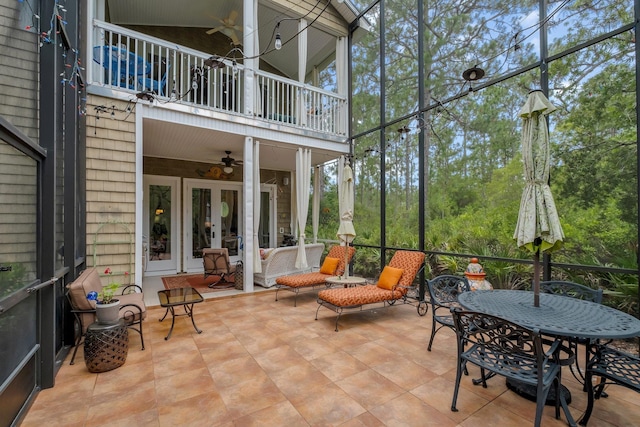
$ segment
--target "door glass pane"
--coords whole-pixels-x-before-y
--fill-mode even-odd
[[[259,238],[259,244],[261,248],[268,248],[270,245],[270,210],[271,212],[269,192],[261,192],[261,207],[259,228],[258,232]]]
[[[211,247],[212,226],[211,221],[211,189],[194,188],[192,191],[192,224],[193,230],[192,259],[202,258],[202,249]]]
[[[222,247],[228,248],[229,256],[237,256],[239,253],[239,246],[241,243],[241,239],[238,233],[238,212],[239,208],[238,203],[238,191],[234,190],[221,190],[221,203],[220,210],[221,222],[221,237]]]
[[[149,210],[149,222],[150,230],[148,231],[150,238],[150,261],[157,260],[167,260],[171,259],[171,239],[172,235],[171,224],[171,187],[163,185],[150,185]]]

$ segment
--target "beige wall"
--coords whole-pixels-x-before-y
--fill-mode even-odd
[[[133,276],[135,259],[134,245],[136,185],[135,180],[135,112],[128,116],[122,111],[116,111],[116,120],[110,119],[110,112],[97,113],[95,107],[103,105],[109,108],[115,104],[117,110],[124,110],[126,103],[89,94],[87,102],[87,183],[87,242],[88,266],[96,266],[102,275],[108,266],[114,271],[113,279],[123,283],[136,283]],[[211,168],[211,164],[168,159],[143,158],[143,173],[153,175],[176,176],[183,178],[203,178],[202,173]],[[290,176],[288,172],[262,171],[261,182],[273,179],[278,183],[277,232],[282,227],[285,233],[290,233],[291,185],[282,186],[283,178]],[[242,167],[235,167],[236,172],[226,180],[242,181]],[[282,234],[278,233],[278,245],[282,240]],[[103,283],[108,283],[108,279],[103,277]]]
[[[132,233],[135,227],[135,115],[131,114],[125,119],[125,113],[116,113],[118,120],[111,120],[109,113],[96,114],[95,107],[100,105],[111,106],[115,104],[117,108],[125,108],[117,104],[122,102],[90,95],[87,100],[87,130],[86,134],[87,172],[86,192],[87,202],[87,262],[89,266],[95,265],[102,274],[108,266],[114,271],[113,280],[122,283],[135,283],[133,275],[134,248],[130,242],[133,238],[126,229]],[[94,249],[97,256],[93,259]],[[110,281],[105,278],[102,283]],[[125,276],[125,271],[131,275]]]
[[[33,31],[27,31],[23,25],[24,20],[31,17],[24,3],[15,1],[4,1],[0,11],[0,20],[2,24],[0,32],[0,83],[0,115],[15,126],[28,137],[37,142],[38,138],[39,65],[38,46],[38,35]]]

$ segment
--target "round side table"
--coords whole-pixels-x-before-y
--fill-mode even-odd
[[[366,279],[362,277],[352,276],[345,277],[341,276],[332,276],[325,279],[325,282],[330,285],[342,285],[346,288],[347,287],[352,287],[366,284]]]
[[[84,353],[85,363],[89,372],[96,373],[105,372],[120,367],[125,363],[128,351],[128,330],[123,319],[114,324],[106,324],[94,323],[88,326],[84,343]]]

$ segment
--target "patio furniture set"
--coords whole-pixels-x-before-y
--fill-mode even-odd
[[[458,390],[468,363],[481,367],[481,378],[473,380],[473,384],[487,387],[487,380],[496,375],[504,376],[510,388],[536,402],[535,427],[540,425],[544,404],[554,404],[558,419],[562,408],[569,425],[576,425],[568,407],[570,395],[561,382],[562,366],[570,366],[572,374],[583,384],[588,397],[587,407],[579,423],[587,426],[596,400],[606,395],[603,391],[606,384],[618,384],[640,393],[640,357],[623,352],[609,345],[613,339],[640,337],[640,320],[620,311],[601,304],[603,292],[570,282],[551,281],[542,283],[539,307],[533,305],[533,292],[518,290],[471,290],[465,276],[442,275],[415,287],[415,278],[424,267],[424,252],[397,250],[374,284],[359,277],[343,277],[344,272],[355,253],[354,247],[334,246],[329,251],[319,271],[282,276],[276,278],[276,302],[280,289],[294,292],[294,307],[300,290],[323,286],[317,297],[316,321],[322,306],[336,312],[335,331],[342,313],[392,306],[397,302],[416,305],[418,314],[423,316],[427,313],[426,285],[432,310],[432,330],[427,349],[431,351],[436,333],[444,327],[454,330],[457,338],[457,370],[451,410],[457,411]],[[72,364],[79,345],[85,335],[85,361],[91,372],[102,372],[121,366],[124,362],[128,345],[127,329],[132,328],[140,333],[143,350],[142,320],[147,316],[141,291],[120,296],[125,301],[118,324],[108,326],[95,323],[95,309],[85,295],[101,288],[100,278],[94,267],[84,271],[67,289],[78,332]],[[160,304],[167,310],[161,321],[171,312],[172,323],[165,340],[170,339],[176,316],[189,315],[196,333],[201,333],[193,318],[193,305],[204,300],[194,288],[159,291]],[[585,345],[585,356],[583,367],[578,362],[578,345]],[[107,367],[103,355],[113,351]],[[176,314],[174,310],[178,306],[184,307],[184,314]]]
[[[481,367],[481,379],[473,379],[473,384],[487,387],[487,380],[496,375],[505,376],[509,388],[536,402],[535,427],[540,425],[544,404],[554,404],[558,420],[562,410],[569,425],[576,425],[568,406],[571,397],[561,378],[562,366],[569,366],[574,377],[583,384],[588,397],[587,409],[579,421],[580,425],[587,425],[596,400],[607,395],[602,392],[606,384],[618,384],[640,393],[640,357],[623,352],[611,346],[611,340],[636,337],[640,336],[640,320],[625,313],[602,304],[602,290],[595,290],[572,282],[550,281],[540,283],[539,307],[534,306],[534,292],[518,290],[471,290],[468,279],[462,276],[442,275],[426,281],[432,313],[432,331],[428,346],[430,352],[437,332],[445,326],[455,331],[458,345],[457,371],[451,409],[456,412],[459,387],[468,362]],[[387,267],[409,267],[400,274],[396,284],[385,290],[379,284],[386,279],[384,270],[376,284],[340,287],[340,281],[330,276],[326,288],[318,293],[316,319],[321,306],[336,311],[336,332],[341,314],[348,310],[361,310],[393,306],[396,301],[407,302],[415,277],[423,267],[424,255],[418,252],[397,251]],[[320,278],[313,282],[308,275],[294,275],[276,280],[280,287],[297,293],[303,288],[321,286]],[[424,288],[417,290],[418,313],[423,316],[427,310]],[[580,366],[578,355],[578,344],[585,347],[584,365]],[[594,383],[594,377],[600,380]]]

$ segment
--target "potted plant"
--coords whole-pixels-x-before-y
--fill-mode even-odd
[[[119,299],[114,298],[116,290],[120,287],[119,283],[111,281],[108,285],[103,286],[102,290],[97,294],[96,303],[96,315],[98,323],[107,324],[114,324],[118,322],[119,318]],[[104,273],[110,275],[113,274],[111,269],[107,268]]]

